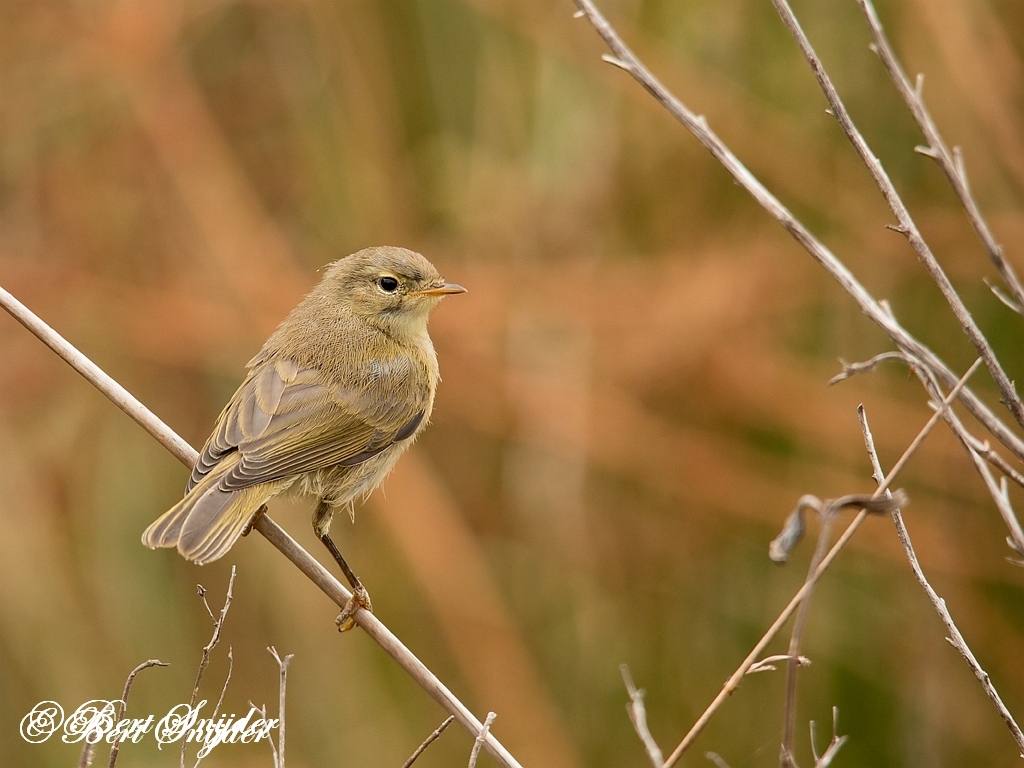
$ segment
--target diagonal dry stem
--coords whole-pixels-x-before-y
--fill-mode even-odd
[[[410,768],[424,751],[435,741],[441,736],[454,719],[454,716],[450,716],[442,722],[440,726],[431,733],[420,745],[403,765],[402,768]]]

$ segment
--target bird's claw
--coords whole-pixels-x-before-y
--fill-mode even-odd
[[[241,535],[243,537],[247,537],[252,531],[256,523],[267,511],[266,505],[261,505],[254,514],[243,529]]]
[[[364,609],[372,614],[372,606],[368,592],[361,584],[353,589],[353,594],[346,603],[343,609],[336,619],[335,623],[338,628],[339,632],[344,632],[352,629],[356,625],[354,617],[356,613],[359,609]]]

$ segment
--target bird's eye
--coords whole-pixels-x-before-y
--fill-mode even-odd
[[[388,293],[393,293],[399,288],[399,283],[396,278],[389,276],[383,276],[378,279],[377,283],[380,289]]]

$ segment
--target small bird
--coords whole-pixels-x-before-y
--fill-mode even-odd
[[[187,559],[202,565],[222,557],[252,525],[270,499],[282,493],[312,497],[318,502],[312,521],[314,531],[341,567],[353,588],[353,595],[337,620],[340,631],[352,628],[357,608],[372,609],[368,594],[328,534],[334,511],[346,508],[353,514],[353,503],[376,488],[429,421],[439,378],[437,357],[426,328],[430,312],[445,295],[466,292],[462,286],[446,282],[424,256],[403,248],[384,246],[365,249],[330,264],[320,282],[281,323],[248,365],[248,375],[223,410],[192,471],[184,498],[150,525],[141,538],[148,548],[175,547]]]

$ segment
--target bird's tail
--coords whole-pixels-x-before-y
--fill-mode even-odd
[[[238,539],[260,506],[274,494],[274,490],[261,486],[232,491],[222,490],[218,481],[238,460],[226,457],[176,505],[162,515],[147,528],[142,536],[142,543],[149,548],[176,547],[184,558],[202,565],[222,557]]]

